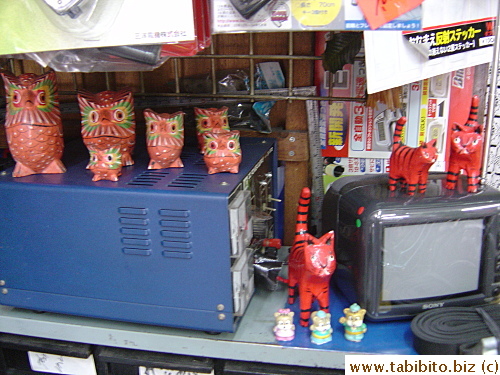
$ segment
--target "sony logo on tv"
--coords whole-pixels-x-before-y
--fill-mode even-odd
[[[431,309],[435,308],[442,307],[444,306],[444,302],[439,302],[435,303],[430,303],[424,304],[422,305],[422,309]]]

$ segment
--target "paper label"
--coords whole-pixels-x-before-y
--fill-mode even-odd
[[[68,375],[97,375],[93,355],[91,355],[87,358],[80,358],[28,351],[28,356],[31,368],[34,371],[49,373],[52,373]]]
[[[292,0],[292,13],[297,20],[304,26],[325,26],[332,22],[338,16],[341,9],[342,1],[340,0],[310,0],[306,1],[302,0]]]

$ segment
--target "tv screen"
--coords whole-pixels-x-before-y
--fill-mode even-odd
[[[381,297],[382,301],[391,301],[412,300],[457,294],[477,291],[479,287],[482,243],[483,237],[483,219],[471,219],[398,226],[391,226],[383,228],[383,239],[382,260],[383,264]]]

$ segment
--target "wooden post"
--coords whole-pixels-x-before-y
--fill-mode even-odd
[[[305,101],[292,101],[287,103],[286,122],[285,126],[287,131],[294,131],[303,134],[305,152],[300,153],[295,161],[294,156],[298,155],[289,155],[284,159],[285,169],[285,210],[284,217],[284,245],[293,245],[297,207],[300,194],[302,188],[309,185],[309,150],[307,138],[307,115]]]

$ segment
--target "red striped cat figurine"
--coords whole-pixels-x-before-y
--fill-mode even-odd
[[[437,159],[436,139],[426,142],[421,142],[420,147],[412,147],[405,145],[401,142],[401,133],[403,128],[406,123],[406,117],[401,117],[396,123],[393,139],[392,151],[390,159],[389,184],[389,191],[395,191],[398,183],[405,189],[408,195],[413,196],[417,190],[421,194],[425,193],[427,185],[428,174],[430,167],[434,164]]]
[[[289,292],[288,301],[289,305],[294,303],[298,293],[300,300],[300,325],[306,327],[309,325],[309,321],[313,308],[313,301],[317,300],[320,311],[329,312],[329,282],[337,266],[334,248],[334,232],[331,231],[325,234],[319,239],[308,233],[308,216],[311,197],[311,192],[308,187],[304,187],[301,192],[297,214],[296,230],[294,242],[290,252],[288,263],[288,280],[279,279],[288,284]]]
[[[474,96],[471,103],[471,107],[468,119],[464,125],[455,123],[451,134],[451,143],[449,163],[447,173],[446,189],[455,189],[461,171],[464,171],[467,176],[467,191],[471,193],[477,192],[480,185],[481,165],[482,160],[483,138],[483,126],[477,122],[477,112],[479,104],[479,96]]]

